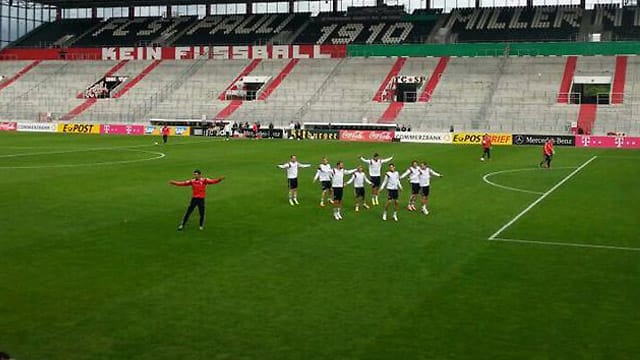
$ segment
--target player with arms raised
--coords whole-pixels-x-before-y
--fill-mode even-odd
[[[420,182],[419,177],[420,173],[419,171],[420,169],[416,160],[412,160],[410,167],[399,177],[402,179],[409,175],[409,179],[411,186],[411,193],[407,207],[408,211],[416,211],[415,204],[418,195],[420,191]]]
[[[419,183],[421,191],[422,199],[422,206],[421,210],[426,216],[430,213],[427,208],[427,204],[430,191],[430,180],[431,176],[443,177],[442,175],[436,172],[429,167],[426,162],[420,162],[419,173]]]
[[[216,184],[220,182],[224,179],[224,176],[215,179],[211,179],[203,177],[200,170],[193,170],[193,176],[192,180],[180,181],[171,180],[169,184],[177,186],[192,186],[192,198],[189,206],[177,230],[183,230],[191,214],[196,207],[198,207],[200,217],[199,222],[199,229],[202,230],[204,225],[205,208],[206,186],[210,184]]]
[[[320,206],[325,208],[325,198],[328,192],[330,197],[332,196],[331,175],[332,168],[328,161],[327,157],[323,157],[315,175],[313,182],[317,181],[319,179],[321,183],[321,197]],[[329,198],[329,202],[333,203],[333,199]]]
[[[379,205],[378,196],[380,187],[381,173],[382,164],[383,164],[392,160],[394,156],[387,158],[383,159],[379,159],[379,153],[374,153],[372,159],[365,159],[362,155],[360,158],[361,161],[367,163],[369,167],[369,173],[370,179],[372,183],[372,205]]]
[[[331,170],[332,191],[333,193],[334,219],[338,220],[342,220],[341,211],[342,200],[343,196],[344,180],[344,175],[349,175],[354,173],[357,169],[349,170],[345,170],[344,165],[342,161],[338,161],[335,168]]]
[[[366,203],[365,194],[365,189],[364,184],[365,182],[371,185],[372,183],[367,177],[363,170],[363,166],[358,166],[357,171],[353,173],[351,179],[347,182],[347,186],[352,183],[354,184],[355,198],[356,202],[355,207],[355,211],[358,212],[361,203],[364,208],[369,209],[369,207]]]
[[[291,206],[300,205],[297,199],[298,177],[298,169],[311,167],[311,164],[305,164],[297,162],[297,157],[295,154],[290,156],[290,161],[284,164],[278,165],[276,166],[287,171],[288,193],[289,202]]]
[[[396,171],[395,166],[392,162],[389,166],[389,170],[385,173],[385,177],[382,183],[381,187],[387,189],[388,194],[388,198],[384,208],[382,219],[385,221],[387,220],[387,212],[389,207],[392,202],[394,205],[393,219],[398,222],[397,212],[399,209],[399,191],[402,187],[400,180],[400,174]]]

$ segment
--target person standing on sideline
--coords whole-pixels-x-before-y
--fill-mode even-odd
[[[551,167],[551,163],[553,156],[555,153],[554,146],[554,142],[551,138],[547,140],[543,146],[543,153],[544,159],[540,162],[539,166],[542,167],[549,168]]]
[[[338,161],[335,168],[331,170],[331,181],[333,196],[333,207],[334,205],[333,214],[335,220],[342,220],[341,211],[343,194],[344,182],[344,174],[349,175],[354,173],[357,169],[349,170],[345,170],[344,165],[342,161]]]
[[[395,166],[392,162],[389,166],[389,171],[386,172],[384,180],[381,186],[382,188],[386,188],[388,193],[387,201],[385,205],[383,214],[382,218],[385,222],[387,219],[387,212],[389,207],[392,202],[394,205],[393,220],[398,221],[397,213],[399,209],[399,191],[402,187],[400,180],[400,174],[396,171]]]
[[[189,206],[178,228],[179,231],[183,230],[191,214],[196,207],[198,207],[200,217],[199,222],[199,229],[203,231],[205,212],[205,208],[206,186],[210,184],[216,184],[220,182],[225,178],[224,176],[213,179],[206,178],[202,176],[201,171],[197,169],[193,171],[193,176],[192,180],[180,181],[171,180],[169,184],[177,186],[192,186],[192,198]]]
[[[170,129],[166,124],[161,128],[161,132],[163,143],[164,144],[166,144],[168,140],[168,137],[170,133]]]
[[[372,159],[366,159],[362,156],[360,157],[361,161],[367,163],[369,166],[369,173],[370,179],[372,183],[372,205],[379,205],[378,196],[380,187],[381,173],[382,164],[383,164],[392,160],[394,156],[384,159],[379,159],[379,153],[374,153]]]
[[[491,149],[492,143],[491,136],[486,133],[482,136],[482,141],[483,153],[480,160],[483,161],[485,160],[485,156],[488,161],[491,157]]]
[[[427,208],[428,197],[430,192],[430,180],[431,176],[443,177],[442,175],[436,172],[429,167],[426,162],[422,161],[419,168],[419,183],[421,191],[422,199],[422,206],[421,211],[426,215],[430,214]]]
[[[355,211],[358,212],[361,203],[364,208],[369,209],[369,207],[366,203],[364,182],[366,182],[371,185],[372,183],[367,177],[364,171],[362,166],[357,166],[357,172],[353,173],[351,179],[347,183],[347,185],[354,183],[355,198],[356,202],[355,207]]]
[[[298,168],[304,168],[311,167],[311,164],[305,164],[297,162],[297,157],[295,154],[290,156],[290,161],[284,164],[278,165],[276,166],[282,169],[286,169],[287,173],[287,177],[288,185],[289,193],[288,191],[289,202],[291,206],[300,205],[297,199],[298,177]]]
[[[327,157],[323,157],[313,180],[313,183],[319,179],[321,183],[321,195],[320,206],[325,208],[325,198],[328,192],[329,198],[329,202],[333,203],[332,197],[331,174],[332,169],[328,161]]]
[[[411,186],[411,193],[407,207],[408,211],[416,211],[415,204],[418,195],[420,191],[420,182],[419,177],[420,173],[418,164],[416,160],[412,160],[410,167],[400,176],[400,180],[404,178],[408,175]]]

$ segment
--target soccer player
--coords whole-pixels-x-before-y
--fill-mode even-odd
[[[329,193],[330,198],[332,195],[331,178],[330,174],[332,170],[331,166],[328,162],[328,158],[323,157],[315,175],[313,182],[319,179],[321,183],[321,190],[322,188],[320,206],[325,208],[325,196]],[[329,198],[329,202],[333,203],[333,199]]]
[[[277,165],[279,168],[287,170],[287,175],[289,194],[288,192],[289,199],[290,206],[299,205],[297,198],[298,176],[298,168],[305,168],[312,166],[309,164],[305,164],[297,162],[297,157],[295,154],[290,156],[290,161],[286,163],[281,165]]]
[[[370,179],[372,183],[372,205],[379,205],[378,196],[380,187],[381,173],[382,164],[383,164],[392,160],[394,156],[384,159],[379,159],[379,153],[374,153],[372,159],[366,159],[362,156],[360,157],[361,161],[367,163],[369,166],[369,173]]]
[[[215,179],[211,179],[203,177],[200,170],[193,170],[193,177],[191,180],[183,181],[179,181],[171,180],[169,184],[177,186],[192,186],[192,198],[189,206],[178,228],[179,231],[183,230],[191,214],[196,207],[198,207],[200,217],[199,224],[199,229],[203,230],[205,212],[205,208],[206,186],[210,184],[216,184],[220,182],[224,179],[224,176]]]
[[[333,204],[334,208],[333,211],[334,219],[338,220],[342,220],[341,211],[343,194],[344,182],[344,174],[349,175],[354,173],[357,169],[349,170],[345,170],[344,165],[342,161],[338,161],[335,168],[331,172],[331,181],[333,196]]]
[[[540,162],[539,166],[542,167],[549,168],[551,167],[551,163],[553,156],[555,153],[554,146],[554,142],[551,138],[547,140],[543,146],[543,153],[544,159]]]
[[[165,124],[161,129],[162,138],[163,140],[163,144],[166,144],[168,140],[168,137],[170,133],[170,131],[169,127]]]
[[[420,191],[420,181],[419,177],[420,173],[420,169],[416,160],[412,160],[410,167],[400,176],[400,180],[404,178],[408,175],[411,186],[411,193],[407,207],[408,211],[416,211],[415,204],[418,195]]]
[[[365,194],[365,190],[364,183],[366,182],[372,186],[372,182],[367,178],[362,166],[358,166],[357,171],[353,173],[351,179],[347,183],[347,185],[354,183],[355,197],[356,202],[355,207],[355,211],[358,212],[360,204],[365,208],[370,209],[366,202]]]
[[[485,160],[485,155],[488,161],[491,157],[491,149],[492,143],[491,136],[486,133],[485,133],[482,138],[483,155],[482,156],[480,160],[483,161]]]
[[[421,211],[426,215],[430,214],[427,208],[428,197],[430,192],[430,180],[431,176],[443,177],[442,175],[436,172],[429,167],[426,162],[422,161],[419,168],[419,183],[421,191],[422,199],[422,206]]]
[[[395,203],[394,204],[393,220],[398,221],[397,212],[399,209],[399,191],[402,187],[400,180],[400,174],[396,171],[395,166],[392,162],[389,166],[389,171],[386,172],[384,180],[382,183],[381,187],[384,188],[386,187],[388,194],[388,198],[384,208],[382,219],[385,221],[387,220],[387,211],[391,203]]]

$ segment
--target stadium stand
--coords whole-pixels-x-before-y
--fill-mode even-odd
[[[179,46],[212,45],[250,45],[274,43],[289,43],[293,35],[309,18],[309,14],[280,14],[217,16],[206,17],[193,24],[171,44]]]
[[[64,47],[72,44],[90,30],[100,24],[100,19],[62,19],[55,22],[45,23],[19,40],[16,46],[23,47]]]
[[[102,77],[107,70],[115,65],[115,61],[43,61],[9,87],[3,90],[0,97],[0,111],[6,118],[34,120],[40,118],[41,114],[51,113],[52,118],[58,118],[64,115],[73,108],[81,104],[84,100],[77,97],[78,93]]]
[[[622,8],[617,6],[607,5],[596,5],[593,11],[593,15],[591,32],[598,33],[602,33],[606,39],[615,40],[631,40],[640,38],[640,8],[636,6]]]
[[[257,59],[211,60],[204,56],[193,60],[69,61],[0,61],[0,113],[3,119],[32,120],[49,113],[53,119],[87,122],[144,122],[151,118],[222,119],[267,123],[283,126],[292,121],[311,122],[397,122],[418,130],[444,131],[452,126],[457,130],[517,132],[567,133],[574,122],[594,133],[618,132],[639,133],[638,121],[632,120],[640,109],[633,95],[640,90],[640,77],[635,70],[640,64],[634,56],[526,56],[509,50],[515,44],[494,43],[490,50],[470,53],[481,57],[393,57],[391,53],[378,57],[349,57],[342,59]],[[305,14],[272,14],[193,17],[167,17],[113,18],[106,20],[61,20],[43,25],[19,40],[12,46],[45,47],[92,47],[290,44],[359,44],[384,45],[449,41],[523,41],[574,40],[600,33],[605,39],[640,38],[638,7],[597,6],[592,11],[573,6],[454,9],[449,15],[426,9],[408,15],[400,6],[382,8],[350,8],[344,13],[322,13],[315,18]],[[610,104],[591,105],[575,104],[570,95],[575,76],[611,78]],[[397,103],[392,82],[401,76],[421,77],[413,102]],[[265,79],[254,100],[226,94],[244,75]],[[107,75],[125,78],[104,99],[83,99],[83,93]]]
[[[395,13],[388,14],[384,13],[363,14],[356,12],[354,13],[332,13],[322,14],[312,19],[304,31],[295,39],[294,43],[327,44],[388,44],[411,43],[422,43],[426,41],[438,18],[436,14],[411,15]]]
[[[135,19],[123,18],[112,18],[105,21],[78,39],[73,45],[78,47],[127,46],[143,46],[162,45],[164,41],[181,32],[196,21],[197,17],[174,17],[170,18],[150,17],[140,17]]]
[[[557,6],[553,7],[510,7],[454,9],[448,16],[445,27],[452,33],[452,42],[505,41],[568,41],[577,39],[585,10],[577,6]]]

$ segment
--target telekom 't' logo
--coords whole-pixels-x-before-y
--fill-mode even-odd
[[[590,143],[590,137],[586,136],[583,136],[582,139],[582,143],[584,147],[588,147]]]

